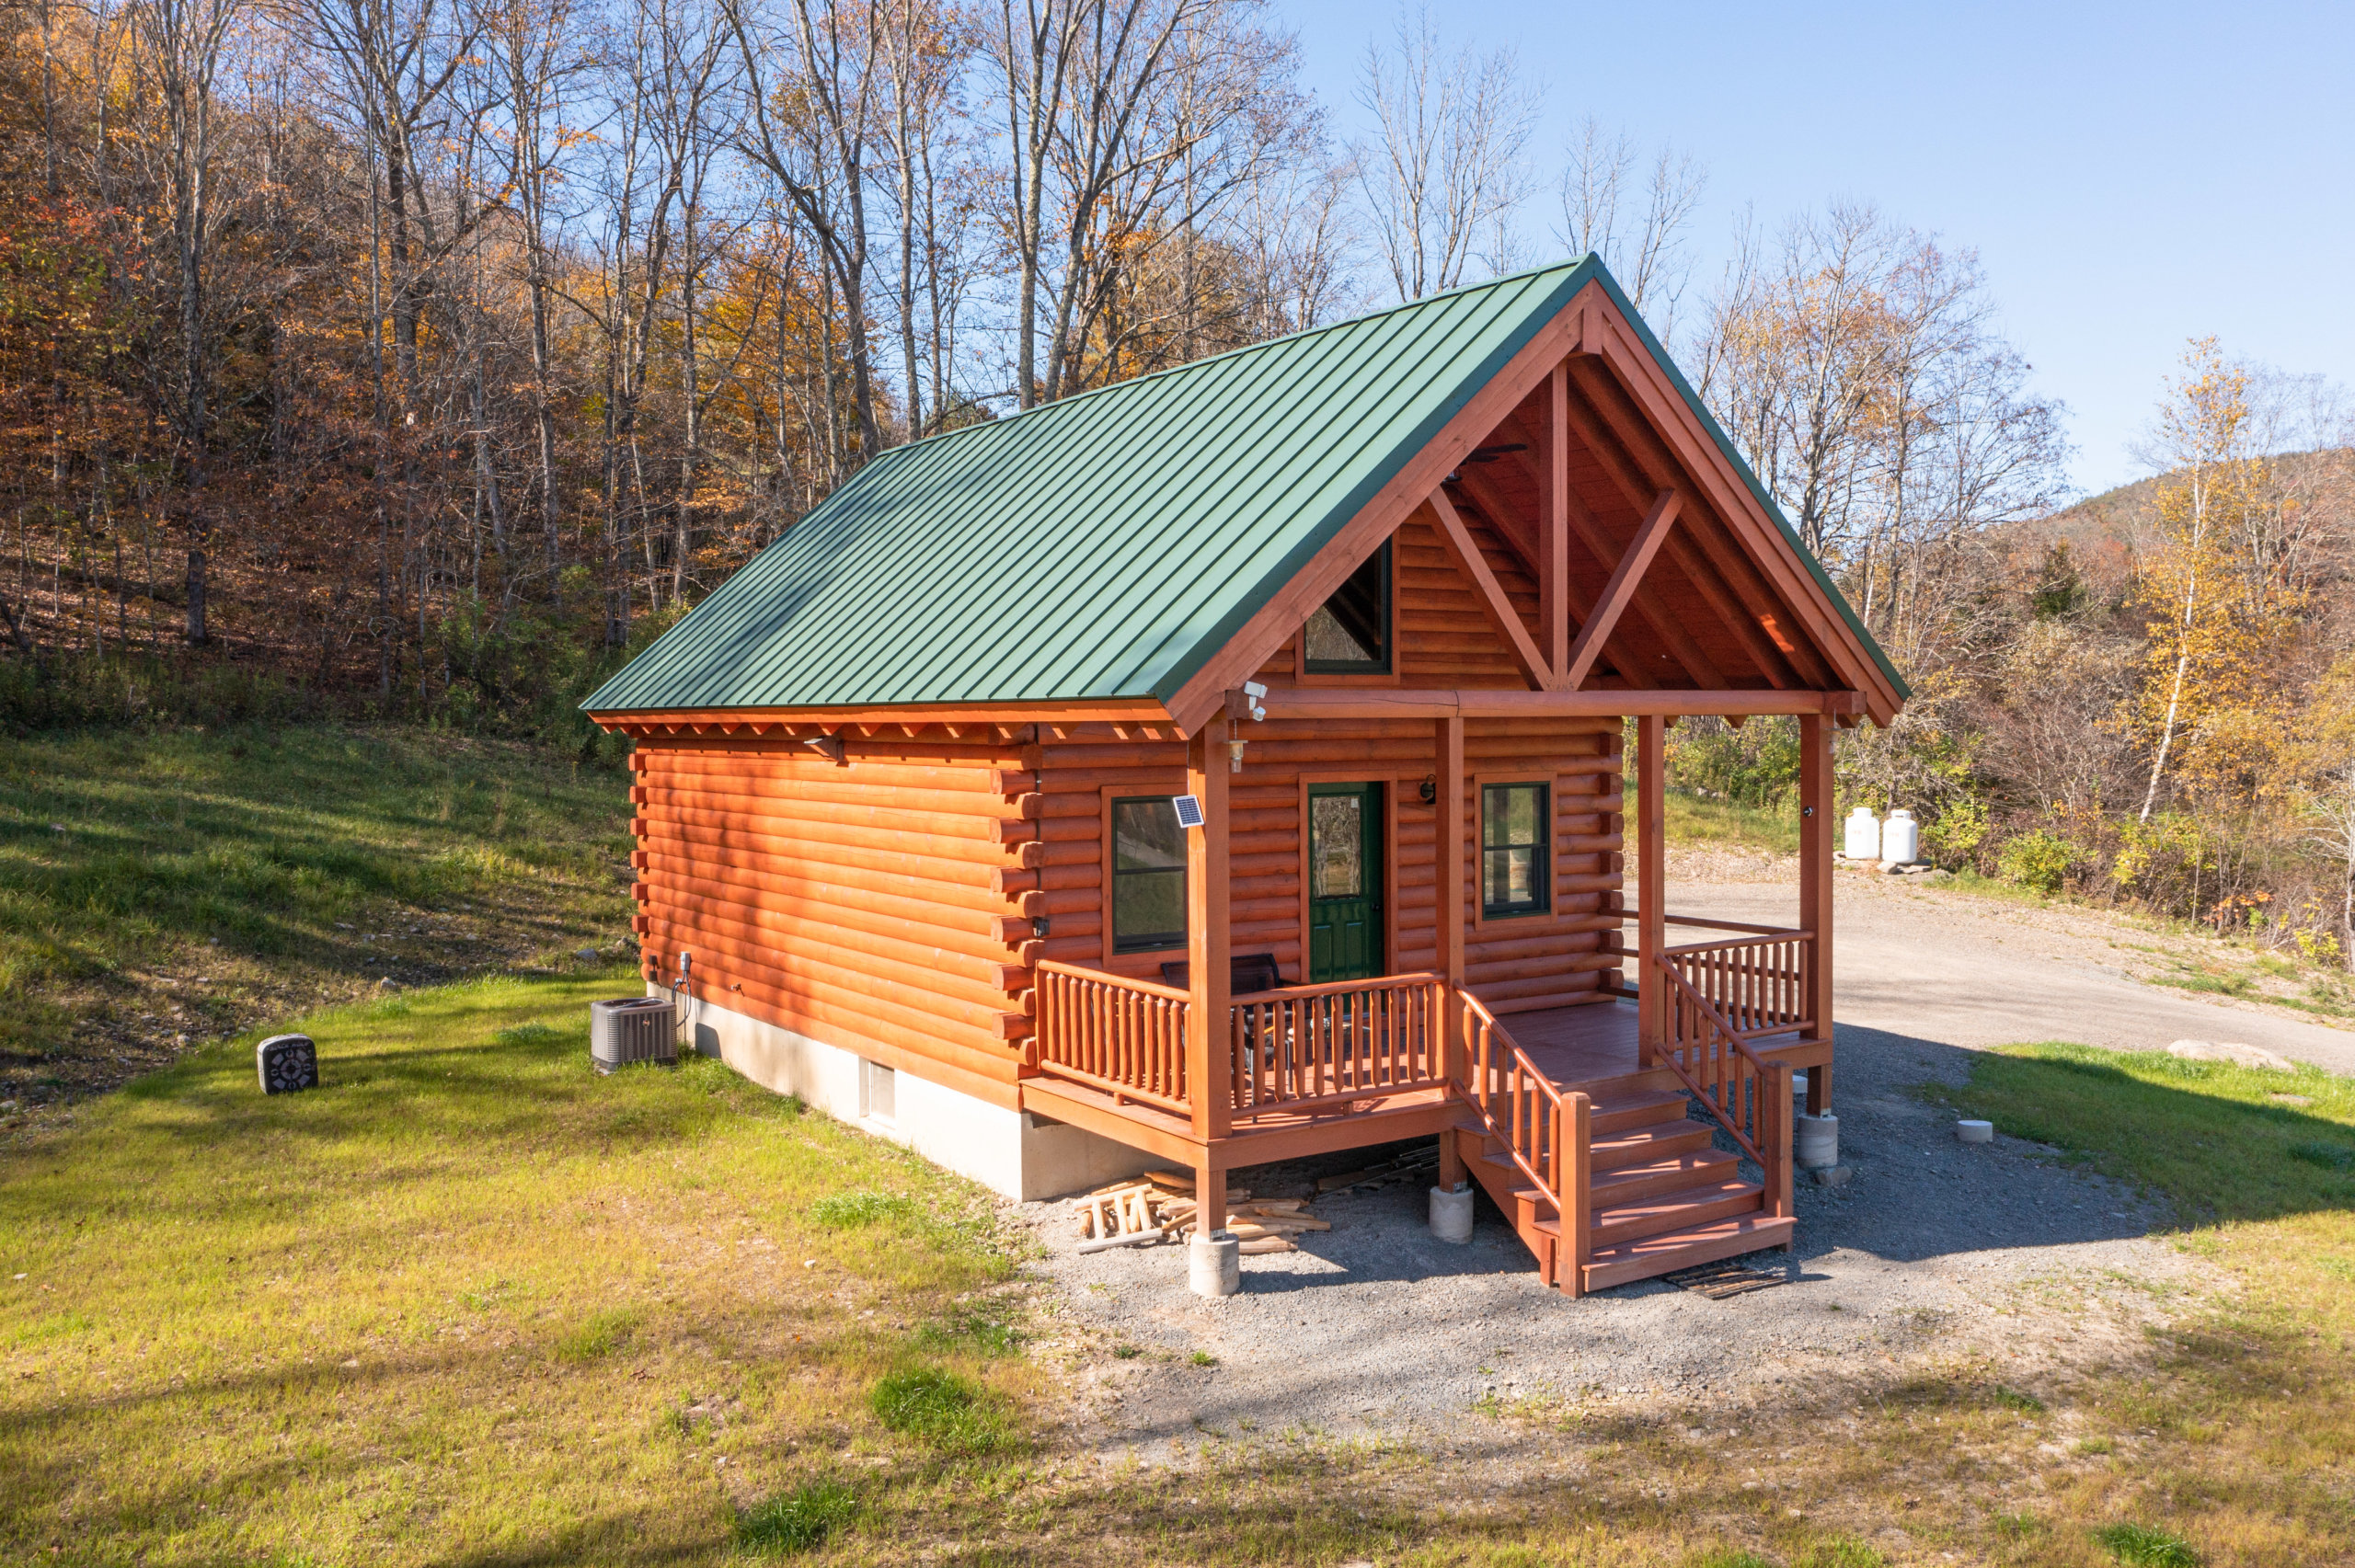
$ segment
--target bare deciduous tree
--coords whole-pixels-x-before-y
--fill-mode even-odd
[[[1597,253],[1664,341],[1672,341],[1676,309],[1690,280],[1693,262],[1685,250],[1686,236],[1707,179],[1693,156],[1662,146],[1639,168],[1637,149],[1626,133],[1607,134],[1599,120],[1590,116],[1581,123],[1570,145],[1560,189],[1563,226],[1557,234],[1568,254]]]
[[[133,12],[146,45],[140,58],[152,75],[163,121],[162,166],[167,202],[180,353],[170,412],[180,449],[187,536],[185,640],[196,646],[207,642],[207,551],[213,529],[206,509],[211,427],[210,378],[213,346],[205,298],[212,248],[224,210],[214,190],[217,146],[216,88],[229,36],[238,18],[239,0],[150,0]]]
[[[1373,245],[1401,302],[1457,287],[1468,279],[1486,238],[1492,246],[1486,259],[1501,263],[1498,236],[1531,189],[1522,155],[1535,125],[1536,99],[1522,80],[1511,51],[1443,55],[1426,10],[1400,16],[1391,47],[1370,44],[1361,69],[1357,97],[1376,121],[1372,141],[1355,151],[1360,190]]]

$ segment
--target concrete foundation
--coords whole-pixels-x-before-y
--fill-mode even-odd
[[[1435,1239],[1446,1242],[1463,1244],[1471,1242],[1474,1224],[1474,1196],[1469,1183],[1453,1191],[1435,1185],[1429,1190],[1429,1223]]]
[[[1207,1297],[1223,1297],[1236,1294],[1240,1288],[1240,1240],[1224,1230],[1207,1237],[1198,1233],[1189,1241],[1189,1286],[1195,1294]]]
[[[1020,1202],[1081,1192],[1140,1173],[1156,1162],[1140,1150],[1070,1126],[995,1105],[925,1080],[913,1069],[895,1071],[857,1055],[697,998],[686,1006],[688,1039],[698,1053],[718,1058],[749,1079],[777,1093],[798,1094],[806,1104],[841,1120],[907,1146],[926,1158]],[[669,995],[664,988],[649,985],[649,994]]]
[[[1801,1112],[1794,1112],[1794,1156],[1797,1165],[1804,1171],[1835,1166],[1839,1163],[1838,1116],[1828,1113],[1821,1116],[1812,1116]]]

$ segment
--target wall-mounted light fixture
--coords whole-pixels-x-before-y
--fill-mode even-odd
[[[1419,792],[1420,800],[1426,805],[1435,805],[1437,797],[1436,773],[1427,775],[1420,784]]]
[[[1256,722],[1264,722],[1268,715],[1262,701],[1269,692],[1266,684],[1246,681],[1242,689],[1250,705],[1250,716]]]

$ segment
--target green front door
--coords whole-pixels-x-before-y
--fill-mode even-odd
[[[1383,971],[1382,785],[1368,783],[1312,785],[1309,791],[1309,983],[1374,977]]]

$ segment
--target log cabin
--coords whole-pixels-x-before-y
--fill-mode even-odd
[[[1194,1171],[1204,1237],[1219,1230],[1228,1172],[1327,1151],[1435,1137],[1443,1191],[1476,1180],[1517,1229],[1546,1281],[1574,1295],[1790,1241],[1794,1070],[1817,1115],[1832,1104],[1832,734],[1894,717],[1907,688],[1598,259],[1588,257],[1249,348],[888,451],[703,601],[583,704],[596,723],[633,737],[638,929],[648,984],[686,997],[697,1048],[1019,1198],[1046,1197],[1170,1162]],[[1694,715],[1797,717],[1802,851],[1794,923],[1774,928],[1683,918],[1663,906],[1664,732]]]

